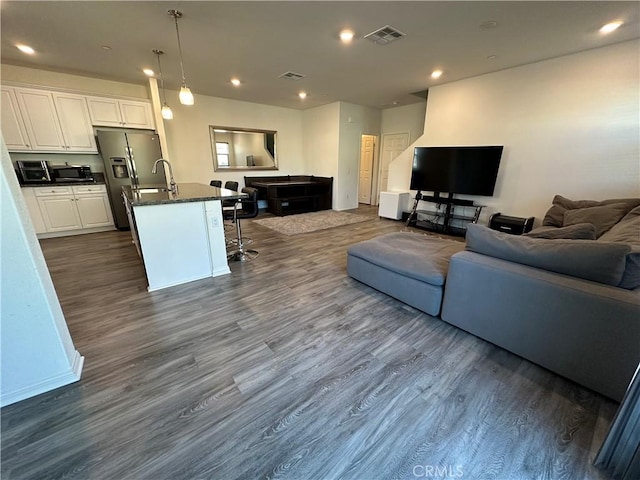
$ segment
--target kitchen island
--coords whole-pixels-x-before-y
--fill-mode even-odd
[[[129,186],[122,187],[123,197],[129,218],[133,238],[144,265],[148,282],[148,290],[152,291],[204,278],[217,276],[230,273],[227,261],[222,213],[221,200],[238,199],[247,195],[238,192],[196,183],[179,183],[177,195],[167,189],[165,185]]]

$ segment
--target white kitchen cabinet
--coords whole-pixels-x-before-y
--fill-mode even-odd
[[[34,188],[30,187],[25,187],[21,189],[21,190],[36,234],[38,234],[46,232],[46,226],[35,195]]]
[[[113,226],[114,222],[106,189],[103,184],[98,186],[74,186],[73,188],[76,204],[81,222],[82,228],[93,228],[98,227]]]
[[[2,134],[9,151],[23,151],[31,149],[28,135],[21,116],[14,88],[3,86],[1,88],[1,122]]]
[[[15,95],[30,143],[29,147],[20,149],[41,152],[97,153],[97,149],[90,120],[87,104],[84,96],[54,92],[36,89],[15,88]]]
[[[20,109],[31,144],[31,151],[63,152],[67,150],[65,146],[60,124],[56,112],[53,97],[50,92],[42,90],[17,88],[15,91]]]
[[[84,96],[62,93],[53,93],[54,102],[60,123],[64,141],[65,147],[68,151],[78,152],[97,153],[97,148],[86,100]]]
[[[38,203],[46,226],[47,232],[55,232],[81,229],[82,225],[73,195],[60,195],[62,196],[38,197]]]
[[[103,126],[122,127],[146,129],[154,129],[153,115],[150,103],[130,100],[124,100],[101,97],[87,97],[91,121],[94,126]]]
[[[69,186],[49,186],[45,187],[34,187],[34,191],[46,228],[46,232],[56,232],[82,229],[82,227],[72,188]]]
[[[72,234],[86,233],[102,230],[109,230],[115,226],[105,185],[79,185],[77,186],[66,186],[34,187],[33,190],[45,227],[44,233],[53,233],[68,232]]]

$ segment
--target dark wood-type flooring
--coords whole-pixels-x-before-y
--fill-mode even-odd
[[[498,479],[594,479],[607,478],[590,464],[616,411],[617,404],[435,318],[430,317],[349,278],[346,274],[346,248],[353,243],[402,228],[402,223],[377,218],[375,208],[361,207],[356,212],[372,216],[372,221],[289,237],[244,220],[243,224],[260,256],[251,263],[231,265],[232,274],[147,294],[144,273],[128,232],[112,232],[45,240],[41,243],[76,347],[86,359],[81,381],[2,409],[2,479],[301,479],[404,479],[427,478]]]

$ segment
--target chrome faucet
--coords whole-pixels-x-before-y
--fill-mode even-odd
[[[153,166],[151,174],[157,174],[157,167],[160,162],[163,162],[167,164],[169,169],[170,177],[170,188],[173,195],[177,195],[178,194],[177,185],[175,181],[173,176],[172,167],[169,161],[161,158],[157,160],[156,160]]]

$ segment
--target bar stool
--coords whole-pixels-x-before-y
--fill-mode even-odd
[[[237,249],[231,252],[227,256],[228,260],[233,261],[245,261],[254,259],[259,253],[258,251],[245,248],[245,242],[242,236],[240,220],[254,218],[259,214],[258,203],[258,190],[250,187],[243,187],[242,192],[248,194],[248,198],[243,198],[237,203],[235,208],[231,211],[227,210],[223,210],[223,216],[225,220],[232,220],[236,226],[236,237]]]
[[[234,191],[238,191],[238,182],[234,181],[226,181],[223,188]],[[222,203],[222,207],[225,208],[230,208],[228,207],[235,208],[237,201],[237,200],[223,200]]]
[[[210,186],[220,188],[222,187],[222,181],[220,180],[211,180],[210,182]]]

